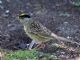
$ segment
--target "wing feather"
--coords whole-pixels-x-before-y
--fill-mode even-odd
[[[29,31],[30,29],[30,32],[35,34],[39,36],[46,37],[47,37],[47,38],[51,36],[51,31],[42,25],[40,22],[36,21],[32,21],[29,26],[30,26]]]

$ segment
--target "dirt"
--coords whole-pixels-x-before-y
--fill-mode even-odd
[[[71,40],[75,41],[79,43],[80,41],[80,19],[79,21],[80,17],[80,7],[77,7],[72,4],[72,2],[74,2],[77,0],[72,1],[74,0],[45,0],[47,1],[43,0],[0,0],[0,44],[1,48],[12,50],[25,49],[27,48],[27,45],[25,44],[29,44],[32,40],[28,37],[27,36],[24,31],[23,28],[22,24],[19,22],[17,18],[20,13],[24,12],[30,15],[35,19],[38,20],[45,26],[53,32],[60,36],[62,36]],[[71,54],[71,56],[72,56],[77,54]],[[75,48],[73,44],[72,47],[74,47],[74,50]]]

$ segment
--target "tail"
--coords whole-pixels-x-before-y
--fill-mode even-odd
[[[51,34],[52,38],[56,38],[57,40],[61,40],[67,42],[71,42],[69,43],[80,45],[80,43],[67,39],[63,37],[61,37],[53,33]]]

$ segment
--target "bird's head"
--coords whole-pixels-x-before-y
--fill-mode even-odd
[[[23,13],[19,15],[19,19],[30,18],[31,18],[30,15]]]
[[[25,13],[23,13],[19,15],[19,18],[20,22],[25,22],[29,20],[30,20],[31,16]]]

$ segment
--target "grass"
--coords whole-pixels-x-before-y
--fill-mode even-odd
[[[30,50],[32,51],[27,50],[21,51],[20,49],[19,51],[11,52],[7,53],[4,58],[4,60],[57,60],[59,59],[55,56],[48,53],[39,52],[35,50]]]

